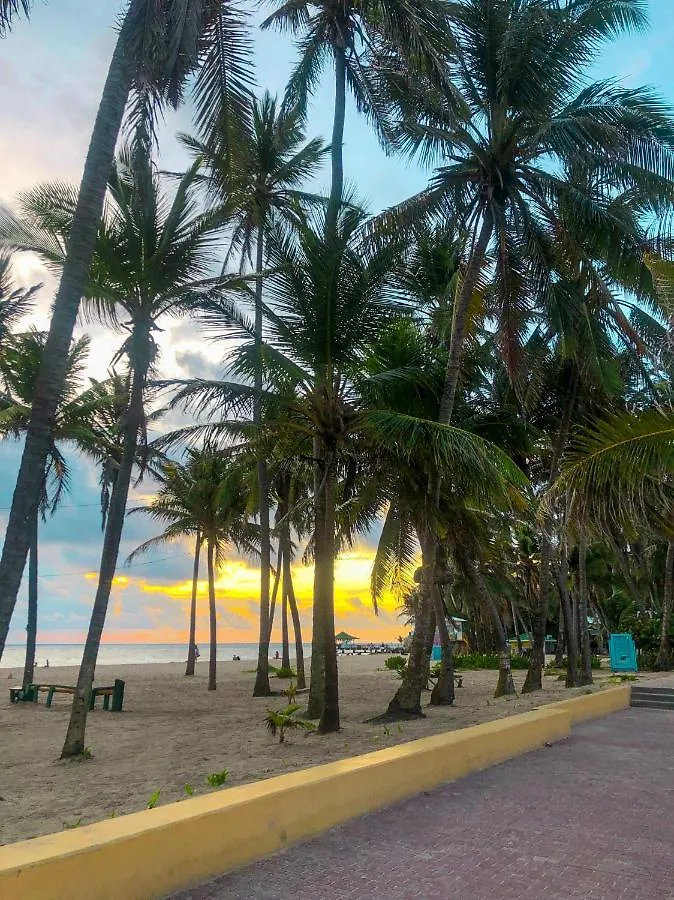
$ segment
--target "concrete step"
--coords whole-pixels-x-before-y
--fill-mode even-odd
[[[638,695],[641,696],[662,696],[674,698],[674,688],[663,688],[643,686],[632,686],[632,696]]]
[[[652,698],[632,697],[630,706],[640,708],[659,709],[670,710],[674,711],[674,700],[658,698]]]

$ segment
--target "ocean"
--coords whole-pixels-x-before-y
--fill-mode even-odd
[[[112,665],[185,662],[187,655],[186,644],[103,644],[99,650],[98,665]],[[36,660],[39,667],[43,667],[48,659],[50,666],[80,666],[84,644],[39,644],[37,648]],[[242,660],[255,661],[257,657],[258,643],[218,644],[217,658],[222,661],[231,660],[234,655],[238,655]],[[0,664],[0,668],[15,669],[23,667],[25,655],[25,645],[15,644],[7,644]],[[202,662],[208,658],[209,648],[207,643],[199,645]],[[281,652],[282,647],[281,643],[271,643],[270,648],[270,658],[273,658],[277,650]],[[294,646],[290,648],[293,656]]]

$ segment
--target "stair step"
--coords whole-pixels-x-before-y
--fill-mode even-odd
[[[632,695],[665,696],[670,696],[674,699],[674,688],[664,688],[641,686],[634,686],[632,689]]]
[[[669,700],[652,698],[632,698],[630,706],[634,707],[643,708],[671,710],[674,711],[674,700]]]

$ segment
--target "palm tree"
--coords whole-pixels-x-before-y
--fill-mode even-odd
[[[292,107],[306,108],[308,95],[315,89],[324,66],[334,63],[335,97],[331,146],[332,168],[331,187],[326,226],[335,230],[344,191],[343,151],[347,86],[353,94],[357,105],[377,127],[382,139],[386,140],[388,108],[377,100],[376,71],[383,58],[392,58],[407,71],[423,69],[440,78],[444,68],[444,56],[451,43],[446,4],[437,0],[329,0],[274,0],[275,10],[262,24],[263,28],[273,27],[297,34],[300,58],[290,78],[286,93],[286,102]]]
[[[296,454],[304,453],[307,441],[313,443],[314,485],[313,507],[314,607],[310,716],[320,713],[319,732],[330,732],[339,729],[339,701],[334,619],[334,566],[338,543],[338,476],[347,464],[354,441],[365,440],[370,447],[397,447],[401,459],[413,460],[419,446],[443,468],[482,474],[492,480],[495,472],[488,462],[484,443],[473,435],[380,405],[377,387],[406,376],[406,371],[380,372],[371,377],[362,361],[386,326],[409,312],[400,302],[395,275],[400,248],[392,241],[371,242],[366,234],[364,215],[353,207],[344,205],[338,218],[338,237],[329,236],[323,213],[311,215],[294,229],[277,228],[268,241],[269,276],[265,296],[265,337],[262,353],[266,363],[263,402],[274,406],[278,414],[265,423],[268,430],[296,443]],[[256,391],[243,378],[255,374],[250,362],[252,330],[244,315],[228,306],[222,310],[222,321],[231,321],[231,333],[250,340],[240,346],[231,366],[238,380],[182,383],[174,401],[209,414],[211,434],[216,430],[241,435],[241,420],[217,421],[217,416],[236,414],[239,418],[251,404]]]
[[[40,502],[32,524],[28,572],[28,605],[26,653],[23,680],[24,688],[34,680],[38,606],[38,543],[39,515],[45,522],[48,513],[54,514],[65,492],[69,489],[70,469],[62,448],[64,442],[86,452],[92,450],[95,440],[88,423],[93,409],[87,393],[77,394],[90,342],[85,336],[73,344],[68,356],[68,367],[63,389],[51,431],[51,443],[42,479]],[[0,355],[0,375],[8,392],[0,397],[0,436],[20,438],[25,432],[30,416],[31,402],[46,341],[46,335],[34,329],[26,333],[15,335]]]
[[[648,197],[655,207],[671,202],[674,128],[667,107],[647,89],[623,90],[611,82],[586,85],[585,70],[595,60],[598,44],[627,28],[640,28],[646,23],[641,3],[597,0],[581,4],[512,3],[507,0],[463,0],[452,8],[458,52],[448,61],[450,90],[433,90],[420,79],[403,81],[395,70],[392,79],[396,98],[404,87],[405,118],[399,132],[397,147],[440,163],[428,188],[387,215],[390,221],[404,224],[425,217],[450,218],[464,235],[469,257],[454,306],[448,360],[439,420],[448,423],[453,416],[472,297],[490,267],[493,273],[492,307],[508,372],[516,380],[520,365],[522,340],[528,329],[532,304],[540,304],[550,289],[562,258],[569,269],[581,266],[590,285],[600,285],[603,273],[582,243],[591,227],[604,236],[601,257],[620,255],[619,241],[610,240],[613,232],[625,233],[625,222],[613,205],[616,192],[627,189],[631,196]],[[551,547],[544,542],[534,658],[527,682],[528,690],[540,688]],[[525,52],[511,53],[513,46],[526,47]]]
[[[208,277],[214,265],[219,221],[195,211],[196,170],[194,166],[180,181],[171,204],[163,197],[160,180],[142,146],[123,148],[110,174],[106,217],[102,223],[86,290],[87,310],[99,318],[129,333],[117,356],[129,362],[130,386],[123,428],[123,449],[112,489],[106,524],[99,582],[63,756],[74,755],[82,751],[89,696],[117,558],[132,470],[137,458],[137,450],[146,446],[146,403],[148,375],[156,363],[158,351],[153,335],[162,317],[184,315],[223,290],[222,279]],[[49,185],[24,197],[25,221],[14,222],[13,245],[21,245],[25,236],[37,237],[31,248],[56,265],[63,260],[58,239],[63,237],[49,228],[63,228],[73,207],[73,192]]]
[[[31,0],[0,0],[0,37],[6,36],[4,35],[11,27],[13,19],[21,12],[28,17],[31,7]]]
[[[158,474],[161,489],[148,505],[130,509],[130,513],[145,512],[158,521],[168,523],[163,532],[156,537],[143,543],[128,556],[129,563],[138,555],[162,544],[192,537],[195,542],[189,624],[189,632],[185,676],[194,676],[196,659],[196,612],[201,548],[204,538],[201,522],[204,510],[197,503],[197,486],[195,482],[194,471],[198,458],[198,454],[192,453],[186,466],[180,466],[172,462],[167,462]]]
[[[142,544],[130,555],[129,560],[157,546],[189,536],[194,537],[196,542],[190,623],[190,642],[187,675],[194,675],[194,652],[198,563],[201,544],[205,542],[207,553],[210,632],[210,656],[208,690],[216,690],[217,664],[217,625],[215,595],[216,569],[223,563],[225,551],[233,545],[239,552],[258,555],[259,530],[247,521],[248,496],[243,466],[228,454],[207,446],[200,450],[188,450],[186,464],[167,463],[164,467],[162,487],[149,506],[137,508],[131,511],[146,511],[152,518],[169,523],[162,533]]]
[[[182,101],[186,79],[201,63],[201,70],[194,84],[198,118],[229,115],[235,122],[250,83],[249,52],[245,17],[234,0],[141,0],[130,0],[123,18],[97,114],[73,215],[59,286],[54,302],[48,340],[43,358],[0,561],[0,658],[3,651],[30,542],[28,523],[32,521],[39,502],[41,476],[49,451],[49,423],[55,414],[67,366],[67,358],[81,299],[85,294],[105,200],[108,177],[125,111],[132,91],[136,101],[129,117],[135,123],[165,104],[176,106]],[[2,0],[0,7],[0,29],[8,25],[19,7],[28,12],[29,0]]]
[[[34,285],[27,289],[14,287],[12,278],[11,261],[10,254],[0,253],[0,351],[10,344],[12,330],[16,328],[22,318],[30,312],[36,295],[42,285]]]
[[[266,91],[261,100],[255,99],[252,104],[252,127],[230,148],[216,127],[205,141],[183,136],[183,143],[205,166],[205,180],[211,201],[229,221],[233,229],[228,257],[235,252],[240,255],[242,269],[249,263],[253,264],[256,277],[255,306],[256,397],[253,407],[253,422],[259,428],[261,424],[262,360],[261,356],[263,277],[266,238],[274,218],[295,215],[298,205],[311,199],[300,189],[317,171],[327,150],[319,138],[306,142],[303,117],[298,108],[289,109],[279,108],[276,100]],[[271,695],[268,667],[270,620],[270,588],[271,554],[269,496],[269,476],[265,459],[259,455],[257,462],[259,513],[261,530],[261,578],[258,659],[254,696]]]
[[[637,194],[670,202],[672,193],[674,125],[667,106],[647,88],[623,89],[611,82],[586,84],[586,69],[595,62],[598,46],[625,30],[643,28],[647,20],[640,0],[593,0],[580,4],[539,3],[535,0],[514,4],[508,0],[461,0],[451,8],[456,52],[448,61],[448,90],[434,90],[422,78],[406,79],[403,94],[399,72],[393,72],[395,97],[404,96],[406,115],[396,141],[400,149],[440,163],[427,189],[392,212],[397,222],[424,217],[450,218],[464,235],[470,255],[453,314],[450,348],[440,421],[450,422],[455,400],[471,299],[493,247],[494,312],[501,321],[502,349],[509,371],[515,373],[528,293],[539,297],[549,281],[551,241],[573,254],[581,252],[574,229],[593,222],[596,227],[623,226],[610,207],[615,187],[630,188]],[[600,179],[567,178],[580,162]]]

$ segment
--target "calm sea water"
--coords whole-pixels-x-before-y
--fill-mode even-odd
[[[98,660],[99,665],[112,665],[158,663],[185,662],[187,654],[186,644],[103,644],[100,649]],[[37,648],[36,660],[41,668],[48,659],[50,666],[80,666],[83,650],[83,644],[40,644]],[[239,644],[218,644],[218,660],[232,660],[233,655],[238,655],[243,660],[253,661],[257,659],[257,643],[243,643]],[[15,669],[24,666],[25,645],[8,644],[0,662],[0,668]],[[202,662],[208,658],[208,643],[199,645]],[[270,658],[274,657],[276,651],[281,651],[282,645],[271,643],[270,648]]]

